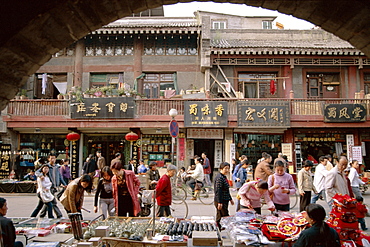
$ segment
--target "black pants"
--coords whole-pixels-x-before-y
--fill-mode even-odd
[[[191,178],[190,180],[185,183],[190,187],[191,187],[191,188],[193,192],[193,196],[194,196],[195,184],[197,183],[201,183],[203,188],[204,183],[203,185],[203,182],[195,180],[196,179]]]
[[[167,217],[171,215],[171,213],[170,206],[158,206],[157,217]]]
[[[304,196],[300,195],[300,212],[304,211],[307,205],[310,204],[311,200],[311,191],[304,191],[305,194],[303,195]]]
[[[230,216],[229,215],[228,206],[229,202],[225,203],[222,203],[222,208],[220,211],[218,208],[218,202],[214,202],[214,204],[216,208],[216,223],[220,231],[221,229],[221,227],[220,222],[222,217]]]
[[[287,213],[290,209],[290,204],[287,204],[283,205],[274,203],[276,211],[287,211]]]

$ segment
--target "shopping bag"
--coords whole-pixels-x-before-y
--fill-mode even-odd
[[[51,202],[54,198],[53,194],[51,194],[50,190],[42,190],[40,193],[40,197],[43,202],[46,203]]]

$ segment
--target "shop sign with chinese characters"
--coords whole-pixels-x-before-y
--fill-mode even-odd
[[[184,103],[185,110],[184,108],[184,115],[185,127],[228,127],[228,103],[224,101],[188,101]]]
[[[72,179],[74,179],[78,177],[78,158],[79,160],[78,153],[78,148],[77,141],[72,141],[71,144],[71,173]]]
[[[0,163],[1,161],[0,168],[0,179],[4,179],[9,178],[10,170],[10,160],[11,148],[11,144],[1,144],[1,158]]]
[[[89,118],[87,119],[102,118],[134,118],[134,102],[132,97],[110,97],[106,98],[85,98],[83,102],[79,102],[75,101],[71,103],[71,118],[74,119]]]
[[[269,101],[265,101],[251,102],[246,101],[242,102],[238,102],[238,127],[249,127],[253,126],[264,127],[268,128],[275,127],[290,127],[290,113],[289,102]]]
[[[367,110],[365,104],[325,104],[324,107],[324,122],[359,122],[366,121]]]

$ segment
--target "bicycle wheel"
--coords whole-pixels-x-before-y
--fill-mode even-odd
[[[210,189],[210,187],[203,187],[198,194],[198,197],[202,204],[206,205],[210,205],[213,204],[214,200],[214,195],[213,190]]]
[[[293,209],[298,204],[299,198],[298,190],[296,190],[295,195],[294,193],[291,197],[290,195],[290,209]]]
[[[178,186],[172,189],[172,196],[178,200],[186,200],[187,196],[187,193],[185,189],[181,187]]]
[[[181,199],[182,200],[174,200],[173,198],[172,202],[171,206],[170,204],[171,215],[176,218],[183,218],[185,219],[188,215],[188,206],[185,200]]]

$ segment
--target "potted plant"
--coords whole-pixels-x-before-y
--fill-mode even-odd
[[[64,94],[60,93],[57,95],[57,99],[64,99]]]
[[[160,92],[160,99],[164,99],[165,97],[165,93],[162,89]]]
[[[21,93],[19,90],[18,92],[15,96],[15,100],[19,100],[21,95]]]
[[[118,87],[117,92],[119,96],[123,96],[126,97],[126,90],[122,87],[123,88],[119,88]]]
[[[26,99],[27,99],[27,90],[25,89],[21,89],[20,95],[20,99],[23,99],[21,100]]]
[[[92,93],[90,88],[88,88],[84,91],[83,96],[85,98],[90,98],[90,96]]]

